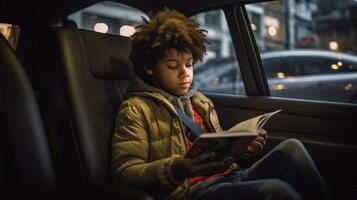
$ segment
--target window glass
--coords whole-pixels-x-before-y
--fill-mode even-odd
[[[20,30],[19,26],[13,24],[1,23],[0,24],[0,35],[1,33],[13,48],[13,49],[17,49],[16,48],[18,41]]]
[[[217,10],[198,14],[192,17],[196,21],[200,24],[201,28],[208,31],[207,35],[209,43],[207,54],[204,58],[202,63],[197,63],[194,67],[194,85],[198,87],[201,91],[235,94],[245,94],[244,86],[242,80],[234,50],[226,19],[223,10]]]
[[[266,75],[268,78],[275,78],[283,76],[291,75],[289,71],[289,68],[287,60],[282,60],[284,59],[279,60],[275,59],[266,59],[263,63],[267,70],[265,71],[267,72]]]
[[[293,69],[297,69],[294,75],[298,76],[301,75],[314,75],[323,74],[340,73],[345,71],[345,66],[338,66],[338,62],[335,61],[331,59],[322,58],[310,57],[306,56],[308,57],[293,57],[289,59],[289,61]]]
[[[82,29],[91,30],[104,33],[116,34],[126,36],[132,35],[135,31],[135,26],[143,23],[142,17],[148,18],[146,14],[134,8],[121,4],[113,2],[104,1],[79,11],[68,16],[68,20],[69,19],[75,22],[77,27]]]
[[[245,6],[258,47],[261,55],[262,61],[272,96],[349,103],[357,103],[357,26],[355,26],[357,1],[353,0],[336,1],[332,0],[317,1],[305,0],[280,0],[268,2],[249,4]]]

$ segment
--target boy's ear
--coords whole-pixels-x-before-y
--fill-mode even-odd
[[[153,75],[153,72],[151,68],[145,67],[145,70],[146,74],[151,75]]]
[[[152,75],[153,74],[152,70],[148,70],[145,72],[149,75]]]

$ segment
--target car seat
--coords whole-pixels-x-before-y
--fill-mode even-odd
[[[46,128],[51,138],[57,174],[62,177],[61,184],[66,197],[81,190],[79,198],[110,199],[151,199],[151,197],[142,192],[126,186],[111,184],[111,138],[114,128],[115,115],[122,101],[133,74],[132,68],[128,58],[130,51],[129,39],[121,36],[105,34],[73,28],[65,27],[54,29],[47,45],[47,65],[37,72],[42,78],[42,89],[40,89],[40,96],[46,118]]]
[[[57,198],[55,180],[49,148],[40,115],[31,84],[23,67],[12,48],[8,43],[4,37],[0,33],[0,89],[1,93],[0,104],[0,186],[0,199],[28,199],[49,200]]]

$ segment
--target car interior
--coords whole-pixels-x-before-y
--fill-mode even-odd
[[[1,34],[0,36],[0,57],[1,69],[0,87],[3,94],[1,102],[1,136],[0,167],[1,173],[0,177],[2,190],[1,197],[5,199],[54,199],[56,196],[56,191],[53,167],[50,154],[49,148],[38,108],[31,84],[21,63],[12,48]]]
[[[22,28],[16,51],[7,43],[4,37],[0,37],[0,86],[2,94],[0,100],[0,133],[0,199],[154,199],[151,195],[137,188],[130,187],[125,183],[113,184],[111,180],[111,165],[110,144],[116,112],[124,98],[134,72],[128,57],[131,49],[128,37],[79,29],[75,23],[66,17],[70,14],[101,1],[95,0],[53,1],[49,2],[33,1],[26,3],[14,0],[0,0],[0,23],[16,24]],[[271,96],[255,39],[249,25],[249,21],[245,8],[246,4],[264,1],[234,0],[215,1],[211,0],[203,1],[195,0],[188,1],[172,0],[168,1],[116,0],[116,2],[133,7],[148,14],[166,7],[178,10],[189,16],[205,11],[222,9],[226,17],[243,80],[246,94],[242,95],[203,92],[213,101],[223,129],[228,129],[236,123],[263,113],[283,109],[265,127],[270,136],[262,153],[258,156],[244,159],[241,165],[248,166],[259,159],[284,139],[295,138],[303,142],[327,183],[332,195],[333,199],[351,199],[357,193],[357,177],[355,160],[357,156],[357,125],[355,121],[357,114],[357,105],[344,103],[276,97]]]

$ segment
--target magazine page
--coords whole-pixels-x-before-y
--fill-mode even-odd
[[[197,156],[203,153],[215,152],[216,156],[216,159],[220,160],[228,156],[233,156],[231,155],[239,154],[245,150],[246,148],[256,136],[254,133],[247,131],[239,131],[229,134],[225,134],[219,133],[215,134],[213,133],[203,134],[198,138],[194,141],[193,145],[185,155],[186,158],[192,158]]]
[[[236,156],[244,152],[247,147],[257,135],[259,129],[263,127],[270,117],[282,110],[277,110],[277,111],[266,113],[239,123],[227,131],[220,132],[216,133],[210,133],[202,134],[194,141],[193,145],[185,155],[186,158],[195,157],[203,153],[212,152],[216,152],[216,159],[222,159],[228,156]],[[228,134],[221,134],[223,133],[230,133]]]
[[[239,130],[245,130],[249,131],[256,132],[263,127],[270,117],[281,111],[281,109],[278,110],[273,112],[263,114],[258,116],[244,121],[237,124],[227,131],[230,132],[231,132]]]

